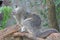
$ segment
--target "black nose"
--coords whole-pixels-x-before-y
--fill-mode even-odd
[[[0,6],[1,6],[3,1],[0,1]]]

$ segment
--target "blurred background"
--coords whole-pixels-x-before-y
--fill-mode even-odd
[[[51,1],[47,1],[47,0],[0,0],[0,26],[1,26],[0,29],[5,28],[6,26],[10,26],[16,24],[16,22],[15,19],[11,16],[11,14],[10,14],[12,12],[12,10],[16,8],[16,5],[18,5],[19,7],[24,7],[26,11],[30,12],[35,13],[39,15],[42,21],[41,21],[41,27],[50,27],[51,25],[54,25],[54,22],[55,22],[56,25],[55,25],[55,29],[57,27],[57,29],[59,28],[60,29],[60,0],[51,0]],[[53,12],[52,13],[51,12],[49,13],[49,8],[51,8]],[[52,22],[48,20],[53,20],[54,22]],[[51,3],[51,6],[48,5],[49,3]],[[51,6],[55,6],[52,9]],[[1,6],[1,2],[3,2]],[[4,15],[1,14],[6,13]],[[51,13],[53,16],[50,15]],[[8,6],[8,7],[5,7],[5,6]],[[5,20],[2,20],[2,18]],[[3,12],[2,10],[4,10]],[[49,19],[49,17],[51,18]],[[50,26],[49,25],[50,24]],[[7,11],[7,12],[6,12]],[[1,12],[2,12],[2,13]],[[53,13],[53,14],[52,14]],[[50,16],[49,15],[50,15]],[[2,17],[3,16],[3,17]],[[54,20],[55,20],[55,21]],[[52,23],[53,23],[53,24]]]

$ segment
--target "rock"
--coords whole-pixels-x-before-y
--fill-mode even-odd
[[[60,40],[60,33],[52,33],[51,35],[46,38],[46,40]]]
[[[13,25],[13,26],[5,28],[4,30],[0,30],[0,40],[17,40],[18,39],[18,40],[21,40],[22,38],[20,38],[21,34],[22,34],[23,37],[25,33],[23,34],[19,32],[16,32],[19,31],[20,26],[17,25]],[[36,39],[36,37],[34,37],[28,34],[26,34],[30,39],[24,38],[24,39],[30,40],[31,38],[35,40],[60,40],[60,33],[53,33],[50,35],[46,39],[43,39],[43,38],[38,38]],[[17,35],[18,37],[15,38],[13,37],[13,34],[15,34],[15,37]],[[18,34],[18,35],[17,34]]]
[[[5,28],[6,29],[0,30],[0,39],[1,39],[9,35],[13,34],[13,33],[18,31],[20,27],[17,25],[13,25],[13,26]]]

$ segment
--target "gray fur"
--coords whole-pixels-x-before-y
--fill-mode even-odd
[[[41,27],[40,24],[41,26],[41,19],[38,15],[34,14],[31,14],[34,16],[31,16],[31,17],[24,20],[23,25],[27,30],[29,30],[30,33],[31,31],[33,35],[37,37],[45,38],[46,37],[52,33],[57,33],[58,31],[56,29],[50,28],[47,29],[46,27],[46,29]]]
[[[18,10],[15,10],[13,15],[17,18],[15,19],[20,23],[18,24],[22,24],[24,26],[21,28],[21,32],[28,31],[28,32],[33,34],[34,36],[43,38],[46,37],[52,33],[54,33],[59,32],[55,29],[44,29],[40,26],[41,24],[41,17],[40,19],[39,15],[35,14],[32,14],[27,12],[23,9],[21,8],[20,10],[19,7],[15,8]]]

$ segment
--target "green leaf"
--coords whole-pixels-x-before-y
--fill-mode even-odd
[[[12,11],[11,7],[7,6],[2,7],[0,9],[2,13],[3,11],[3,16],[2,25],[2,29],[6,27],[5,26],[7,22],[10,17],[10,15]],[[1,29],[1,28],[0,27],[0,29]]]

